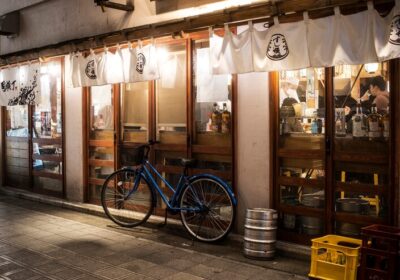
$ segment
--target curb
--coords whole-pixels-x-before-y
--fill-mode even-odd
[[[2,186],[4,187],[0,187],[0,194],[41,203],[75,211],[98,216],[102,217],[106,217],[103,208],[100,206],[87,203],[75,202],[66,201],[66,200],[29,192],[24,190],[15,189]],[[276,241],[276,249],[280,255],[305,261],[309,261],[311,256],[311,251],[310,247],[297,244],[280,241]],[[236,233],[229,233],[228,239],[238,244],[238,246],[242,246],[244,236]],[[146,221],[154,224],[164,222],[164,217],[163,217],[153,215]],[[168,225],[179,228],[182,226],[180,220],[168,219]]]

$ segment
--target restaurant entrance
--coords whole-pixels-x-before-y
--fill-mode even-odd
[[[125,155],[132,153],[134,148],[150,140],[158,141],[150,154],[150,160],[168,181],[176,184],[181,171],[180,158],[188,157],[197,159],[197,166],[189,171],[193,174],[204,173],[216,174],[233,185],[233,178],[235,89],[231,75],[225,75],[218,85],[221,92],[217,91],[207,83],[202,63],[198,65],[199,59],[203,59],[209,47],[207,32],[189,34],[184,38],[155,40],[160,61],[160,79],[154,81],[118,84],[87,88],[85,100],[87,131],[86,135],[87,151],[85,158],[87,165],[87,200],[92,203],[99,204],[101,186],[107,176],[117,169],[125,165]],[[168,188],[162,189],[168,194]],[[158,210],[162,209],[161,203]]]
[[[344,65],[331,68],[306,69],[297,71],[287,71],[271,74],[271,96],[274,106],[274,110],[271,116],[273,120],[274,166],[274,205],[279,211],[279,234],[280,238],[301,243],[309,243],[311,238],[331,233],[349,236],[359,236],[361,227],[372,224],[393,224],[397,218],[395,193],[400,181],[394,169],[398,144],[398,132],[395,126],[398,115],[398,60],[388,62],[362,65]]]

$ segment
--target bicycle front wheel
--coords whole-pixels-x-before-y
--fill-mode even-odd
[[[232,200],[225,187],[215,180],[210,178],[199,178],[190,183],[183,191],[180,200],[180,207],[186,209],[181,211],[181,218],[184,226],[192,236],[201,241],[210,242],[215,242],[221,240],[228,234],[232,227],[235,215],[235,208]]]
[[[103,208],[106,214],[112,221],[121,226],[128,227],[132,227],[137,226],[145,222],[151,214],[154,207],[154,193],[146,181],[142,178],[137,179],[138,173],[132,170],[118,170],[109,176],[103,184],[101,195],[101,200]]]

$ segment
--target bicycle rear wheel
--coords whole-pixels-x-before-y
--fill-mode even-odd
[[[193,211],[187,210],[182,210],[181,213],[182,222],[184,226],[192,236],[201,241],[208,242],[215,242],[221,240],[228,234],[232,227],[235,216],[235,209],[234,204],[230,196],[224,186],[217,181],[211,178],[199,178],[190,183],[183,191],[180,200],[180,207],[183,208],[193,209]]]
[[[128,227],[132,227],[137,226],[145,222],[151,214],[154,207],[154,194],[151,188],[143,178],[137,179],[138,173],[132,170],[118,170],[109,176],[104,183],[102,188],[101,197],[102,206],[106,214],[112,221],[121,226]]]

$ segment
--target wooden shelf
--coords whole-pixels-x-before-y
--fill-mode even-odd
[[[292,206],[294,205],[286,205],[281,203],[278,208],[279,209],[277,210],[285,213],[297,215],[314,217],[323,218],[325,211],[325,209],[321,208],[316,208],[308,207],[300,205]]]
[[[39,171],[33,170],[32,173],[35,176],[49,178],[59,180],[63,180],[63,175],[58,173],[44,172],[46,171]]]
[[[37,143],[43,145],[62,145],[62,138],[33,138],[32,141],[33,143]]]
[[[368,195],[381,195],[386,194],[388,186],[386,185],[361,184],[359,183],[352,183],[336,182],[335,185],[335,190],[338,191],[343,191],[347,193],[352,193]]]
[[[334,215],[337,221],[358,224],[362,225],[379,224],[384,224],[386,223],[386,219],[381,217],[365,215],[362,215],[354,213],[339,212],[335,212]]]
[[[280,185],[297,186],[310,187],[324,189],[325,183],[326,182],[322,179],[308,179],[297,177],[291,177],[279,176],[277,179],[277,183]]]

